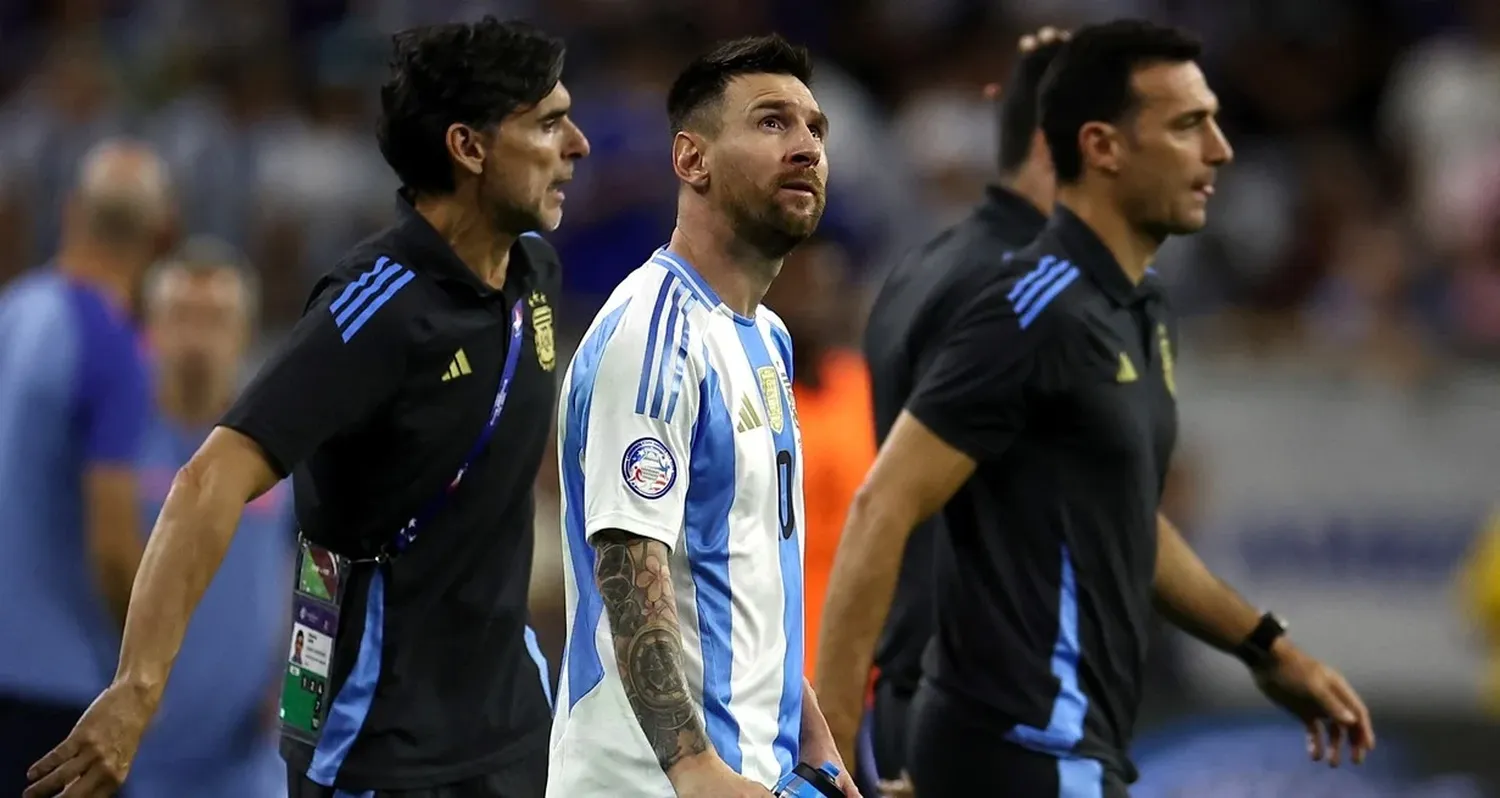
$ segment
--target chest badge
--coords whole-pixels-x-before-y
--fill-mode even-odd
[[[459,348],[450,361],[447,371],[442,375],[441,381],[446,382],[464,376],[471,374],[472,370],[469,362],[463,349]]]
[[[550,372],[554,370],[556,362],[556,355],[553,311],[548,303],[546,295],[539,291],[534,291],[527,300],[530,306],[535,350],[539,365],[545,371]]]
[[[1117,382],[1121,384],[1132,383],[1138,380],[1138,374],[1132,362],[1126,353],[1122,351],[1119,355],[1119,367],[1116,378]]]
[[[1164,381],[1171,395],[1175,397],[1176,391],[1174,368],[1174,357],[1166,325],[1160,323],[1157,329]]]
[[[757,374],[760,383],[767,412],[767,422],[774,433],[781,433],[784,428],[785,419],[782,398],[781,379],[775,368],[771,366],[763,366],[758,369]]]

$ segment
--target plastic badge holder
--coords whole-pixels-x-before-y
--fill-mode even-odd
[[[831,763],[826,763],[816,769],[805,763],[799,763],[795,768],[778,782],[775,789],[776,798],[843,798],[843,791],[837,784],[837,779],[840,774],[839,768]]]

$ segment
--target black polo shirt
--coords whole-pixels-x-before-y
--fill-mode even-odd
[[[1175,326],[1155,277],[1133,284],[1094,232],[1061,205],[1043,234],[990,277],[955,323],[906,407],[908,411],[949,444],[978,461],[977,471],[945,508],[943,538],[952,556],[937,559],[938,634],[924,661],[927,683],[948,706],[1013,742],[1043,753],[1094,757],[1133,781],[1127,753],[1141,693],[1157,546],[1155,519],[1177,431],[1173,361]]]
[[[523,314],[523,346],[498,426],[457,489],[406,551],[386,565],[357,564],[347,584],[330,683],[334,702],[345,687],[374,693],[361,706],[363,720],[344,757],[331,757],[340,787],[353,790],[411,788],[443,784],[502,769],[519,756],[544,757],[550,719],[544,672],[528,652],[527,595],[533,548],[533,484],[548,437],[556,390],[552,309],[558,297],[561,270],[554,250],[540,236],[524,235],[512,249],[504,287],[494,291],[472,273],[433,228],[402,199],[397,224],[356,246],[314,289],[299,324],[220,423],[255,439],[279,472],[292,474],[298,522],[308,539],[351,557],[372,555],[451,481],[486,424],[506,360],[514,306]],[[287,739],[281,747],[290,764],[306,770],[313,750]],[[350,675],[363,646],[376,649],[370,677]],[[376,567],[383,569],[381,591],[370,590]]]
[[[1030,243],[1045,226],[1047,217],[1026,199],[1000,186],[990,186],[983,202],[965,219],[914,251],[895,266],[876,297],[864,338],[864,350],[871,374],[877,440],[882,443],[910,396],[921,370],[927,365],[955,316],[974,297],[974,292],[1003,267],[1005,255]],[[942,521],[935,517],[917,527],[907,543],[893,603],[875,655],[880,681],[906,694],[915,690],[920,679],[922,654],[933,633],[932,577],[935,529]]]

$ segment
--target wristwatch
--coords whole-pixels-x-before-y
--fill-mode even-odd
[[[1243,641],[1236,646],[1233,653],[1251,669],[1258,669],[1270,664],[1272,656],[1271,649],[1276,640],[1286,634],[1288,626],[1284,620],[1272,612],[1266,612],[1260,619],[1259,623]]]

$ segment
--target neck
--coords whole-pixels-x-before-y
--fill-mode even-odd
[[[141,270],[136,263],[141,260],[132,253],[118,251],[92,241],[77,241],[63,245],[55,259],[59,271],[71,278],[89,285],[102,292],[120,308],[131,308],[134,301],[134,275]]]
[[[726,306],[743,316],[752,318],[782,265],[783,257],[767,257],[736,235],[727,219],[721,214],[711,213],[700,203],[683,203],[679,208],[677,223],[669,244],[672,251],[690,262]]]
[[[464,201],[457,192],[450,195],[418,198],[413,207],[444,239],[460,260],[484,283],[494,289],[502,289],[506,278],[510,252],[519,234],[497,230],[478,208],[478,203]]]
[[[217,421],[228,408],[234,391],[231,387],[218,381],[179,377],[169,374],[163,374],[163,378],[159,380],[156,393],[159,407],[164,417],[175,423],[188,428],[197,428],[210,425]]]
[[[1094,192],[1090,192],[1081,186],[1059,187],[1057,195],[1058,204],[1065,206],[1090,228],[1110,252],[1132,283],[1139,284],[1159,249],[1161,241],[1131,225],[1113,201]]]
[[[1002,174],[999,185],[1026,200],[1045,216],[1051,216],[1056,191],[1053,185],[1053,177],[1031,161],[1027,161],[1010,174]]]

